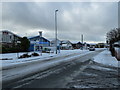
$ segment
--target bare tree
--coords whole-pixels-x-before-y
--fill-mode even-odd
[[[114,55],[115,53],[113,52],[115,52],[113,44],[118,41],[120,40],[120,28],[115,28],[113,29],[107,33],[106,38],[106,42],[110,45],[110,49],[112,56],[116,56]]]

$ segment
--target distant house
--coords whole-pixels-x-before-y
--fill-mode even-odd
[[[73,49],[72,44],[69,40],[64,40],[62,41],[61,42],[61,47],[59,47],[63,50],[72,50]]]
[[[94,47],[98,44],[94,43],[89,43],[90,48],[91,47]]]
[[[75,49],[80,49],[82,47],[82,43],[80,42],[72,42],[72,47]]]
[[[0,31],[0,43],[5,46],[10,47],[12,47],[13,44],[17,44],[18,42],[19,40],[20,42],[21,37],[16,34],[13,33],[7,30],[2,30],[4,31]]]
[[[52,47],[56,47],[56,39],[49,39],[50,43],[51,48]],[[60,46],[61,42],[58,38],[57,41],[57,46]]]
[[[50,41],[47,39],[43,37],[42,38],[42,33],[40,37],[40,35],[29,38],[30,44],[29,52],[30,51],[38,51],[42,49],[44,47],[49,47],[50,45]]]
[[[98,45],[98,48],[103,48],[107,45],[104,43],[99,43],[95,45]]]

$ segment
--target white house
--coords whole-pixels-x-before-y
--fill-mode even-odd
[[[61,43],[61,49],[64,50],[72,50],[73,49],[72,44],[69,40],[62,40]]]
[[[9,46],[14,43],[16,44],[18,40],[19,42],[21,37],[7,30],[2,30],[4,31],[0,31],[0,43],[4,45],[8,45]]]
[[[56,39],[54,38],[55,39],[51,38],[53,39],[49,39],[50,43],[51,48],[52,47],[56,47]],[[61,42],[58,38],[57,41],[57,46],[60,46]]]
[[[29,52],[30,51],[38,51],[45,47],[49,47],[50,45],[50,41],[43,37],[42,36],[42,32],[39,33],[41,34],[33,37],[31,37],[29,38],[30,44]]]

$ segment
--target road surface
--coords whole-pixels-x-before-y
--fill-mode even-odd
[[[12,83],[7,86],[6,86],[3,85],[4,90],[6,88],[12,88],[10,89],[17,88],[117,88],[119,84],[118,83],[118,72],[117,68],[113,67],[106,66],[101,64],[99,64],[93,61],[92,58],[93,57],[98,54],[104,50],[101,50],[97,51],[91,51],[92,53],[82,56],[78,59],[70,61],[60,65],[54,67],[42,72],[30,77],[24,79],[17,82]]]

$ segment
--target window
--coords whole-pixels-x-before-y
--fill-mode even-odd
[[[10,34],[10,38],[11,40],[11,36]]]

